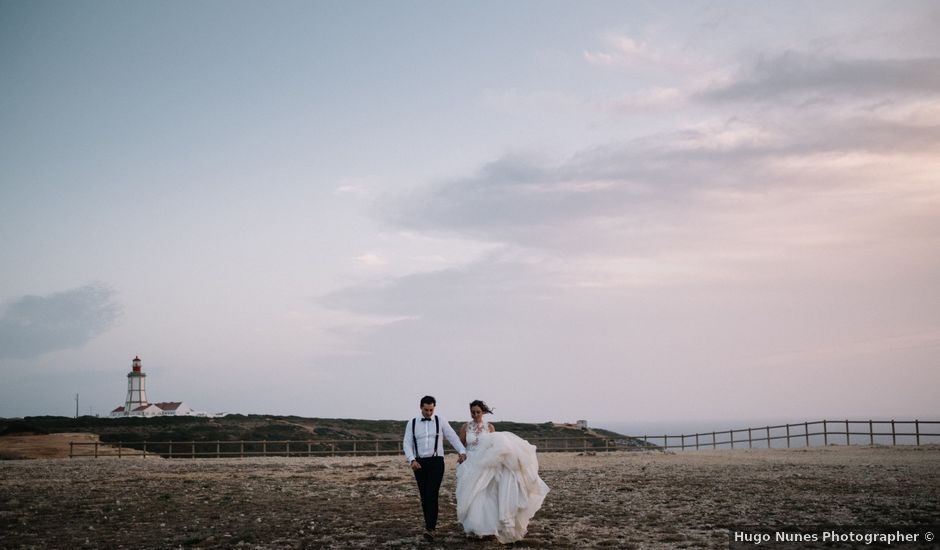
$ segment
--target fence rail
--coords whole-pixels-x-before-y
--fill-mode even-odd
[[[940,443],[940,433],[931,433],[932,426],[940,425],[940,421],[908,420],[822,420],[810,422],[734,429],[691,434],[669,435],[645,435],[638,438],[663,450],[674,449],[684,450],[699,449],[739,448],[746,444],[748,448],[791,448],[795,444],[802,447],[836,444],[850,445],[854,444],[915,445],[930,443]]]
[[[854,420],[823,420],[811,422],[724,430],[691,434],[627,436],[622,438],[576,437],[533,437],[528,440],[542,452],[606,452],[628,450],[687,450],[741,448],[747,443],[747,448],[791,448],[795,442],[801,447],[837,444],[850,445],[854,444],[917,445],[940,442],[940,434],[923,430],[940,425],[940,421]],[[402,454],[402,439],[343,440],[273,441],[192,441],[70,442],[69,458],[111,456],[122,457],[211,458],[346,456],[374,456]],[[913,431],[898,431],[899,426],[913,426]],[[851,428],[859,424],[864,428]]]
[[[162,456],[168,458],[235,458],[258,457],[366,456],[403,455],[402,439],[370,439],[366,440],[313,440],[203,441],[70,442],[70,458],[83,457],[131,457]],[[596,451],[606,452],[644,446],[653,449],[657,446],[628,439],[612,439],[585,436],[565,438],[530,438],[531,442],[543,452],[573,452]]]

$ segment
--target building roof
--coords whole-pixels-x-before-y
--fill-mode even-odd
[[[176,410],[180,408],[183,403],[181,402],[163,402],[154,404],[161,409],[165,411],[172,410]]]
[[[125,411],[125,407],[124,406],[120,406],[111,411],[113,413],[119,412],[123,412]]]

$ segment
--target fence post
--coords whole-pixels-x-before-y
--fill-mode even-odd
[[[147,441],[144,441],[143,444],[142,453],[142,457],[146,457],[147,449]]]
[[[712,439],[713,449],[717,449],[716,436],[716,432],[713,431],[712,434]]]
[[[869,423],[870,441],[870,445],[874,446],[874,439],[873,422],[870,418]]]
[[[791,445],[790,444],[790,425],[786,423],[786,434],[787,448],[789,449]]]
[[[335,442],[331,442],[331,456],[335,457]]]
[[[845,422],[846,430],[846,445],[849,446],[851,445],[849,432],[850,432],[849,424],[849,420],[847,418]]]
[[[665,435],[663,436],[664,440],[664,450],[668,450],[669,449],[668,442],[668,435],[663,434]]]
[[[379,454],[379,442],[380,441],[376,440],[375,445],[375,455],[378,456]]]
[[[173,443],[174,442],[170,441],[168,447],[168,454],[169,458],[173,458]]]
[[[240,441],[240,449],[239,454],[240,452],[240,458],[244,458],[244,440]]]
[[[122,456],[122,447],[123,443],[119,441],[118,444],[118,457],[121,458]]]
[[[804,430],[806,445],[807,448],[810,447],[810,442],[808,428],[808,422],[804,422]]]
[[[695,434],[696,450],[699,450],[699,434],[697,433]]]
[[[751,449],[752,447],[752,428],[749,427],[748,430],[748,441],[749,447],[747,448]]]
[[[268,441],[264,440],[262,442],[263,445],[262,454],[263,457],[267,457],[267,442]]]
[[[770,429],[768,425],[766,428],[767,444],[767,448],[769,449],[771,448]]]
[[[195,441],[192,441],[191,444],[191,458],[194,459],[195,459]]]
[[[357,453],[357,442],[355,441],[353,441],[353,455],[351,456],[358,456]]]
[[[95,457],[97,460],[98,456],[98,453],[99,443],[97,442],[95,442]]]
[[[896,435],[895,420],[892,419],[891,422],[892,441],[892,445],[896,447]]]
[[[685,449],[685,440],[686,436],[687,435],[683,434],[681,436],[681,445],[680,449],[684,451]]]
[[[920,446],[920,437],[919,424],[919,420],[915,419],[914,424],[915,422],[916,446]]]
[[[824,446],[828,446],[828,440],[827,421],[823,419],[823,428],[824,442]]]
[[[310,441],[308,441],[307,444],[307,455],[308,457],[311,456],[311,451],[312,445]]]
[[[74,442],[70,441],[69,444],[70,451],[69,454],[69,458],[71,459],[73,458],[74,450],[73,448]]]
[[[734,448],[734,442],[735,444],[734,435],[734,431],[733,429],[729,429],[729,438],[732,451]]]

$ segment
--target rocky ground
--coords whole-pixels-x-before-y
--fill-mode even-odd
[[[221,459],[104,458],[17,460],[0,462],[0,548],[168,548],[193,547],[288,548],[501,548],[494,539],[466,539],[455,519],[454,490],[456,460],[450,455],[442,493],[442,511],[437,542],[429,544],[420,540],[421,512],[413,476],[400,457]],[[728,526],[940,524],[940,446],[922,447],[832,447],[815,449],[708,451],[677,453],[642,452],[583,455],[563,453],[540,453],[541,475],[552,489],[542,509],[531,522],[528,536],[514,548],[579,547],[647,548],[728,548]]]

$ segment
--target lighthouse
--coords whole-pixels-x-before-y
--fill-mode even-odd
[[[140,356],[135,356],[132,365],[132,371],[127,374],[128,382],[128,389],[124,409],[128,413],[140,407],[145,407],[149,404],[146,393],[146,374],[142,372]]]
[[[207,413],[197,412],[181,401],[171,402],[149,403],[146,392],[146,374],[142,372],[140,356],[136,356],[132,362],[132,370],[127,375],[128,382],[126,398],[123,406],[116,407],[110,414],[111,418],[130,417],[183,416],[207,416]]]

